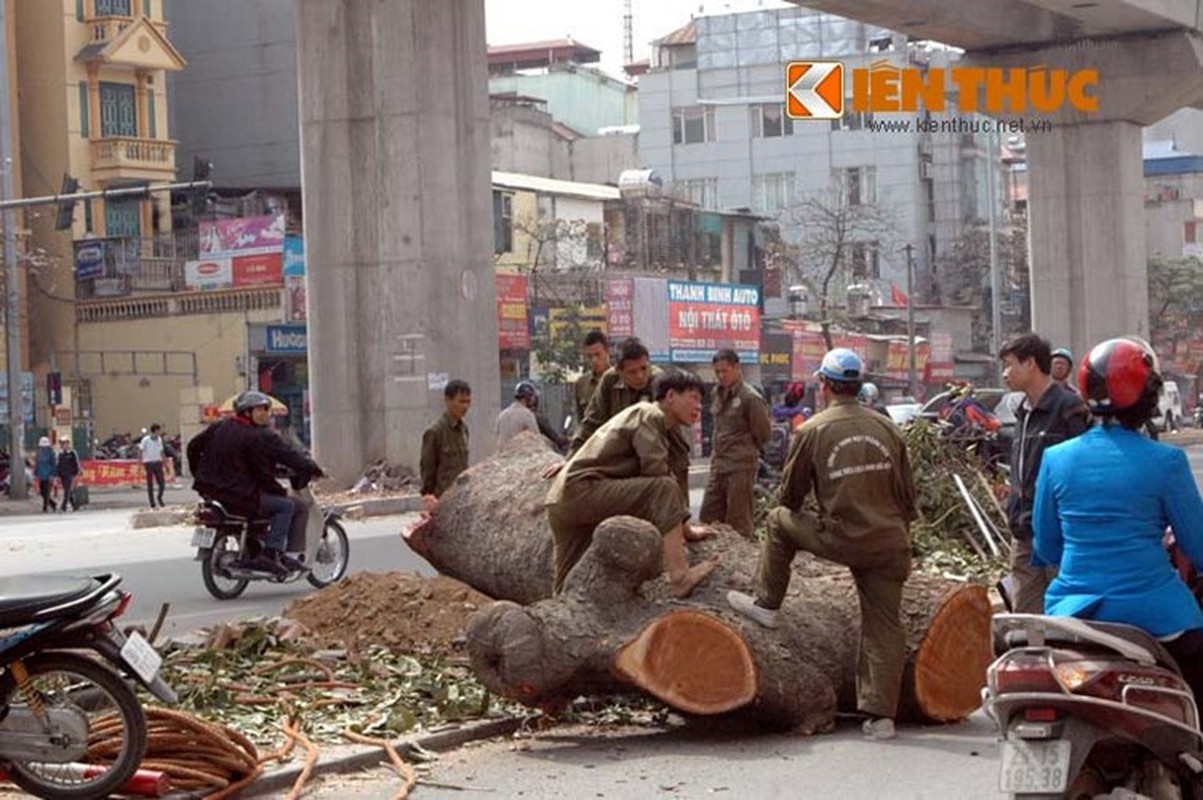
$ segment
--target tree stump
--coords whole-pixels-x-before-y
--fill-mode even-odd
[[[855,677],[859,616],[855,586],[847,569],[799,552],[778,629],[766,629],[730,610],[724,598],[728,589],[751,590],[759,547],[726,528],[717,538],[689,545],[691,561],[718,552],[723,563],[688,599],[674,600],[662,575],[660,534],[650,524],[632,517],[613,517],[597,527],[593,544],[567,578],[563,594],[551,599],[551,536],[541,504],[549,482],[539,477],[544,467],[558,458],[533,436],[517,436],[504,452],[468,470],[442,499],[433,515],[407,534],[407,540],[439,570],[501,600],[469,619],[468,648],[473,669],[490,690],[532,706],[557,706],[581,694],[629,692],[633,686],[688,714],[751,714],[759,723],[811,733],[831,728],[836,712],[856,709]],[[905,720],[947,721],[961,719],[977,707],[991,656],[990,607],[985,588],[915,573],[904,589],[903,621],[908,633],[908,661],[899,716]]]

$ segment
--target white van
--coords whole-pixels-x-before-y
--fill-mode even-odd
[[[1158,415],[1153,419],[1153,423],[1163,431],[1176,430],[1182,421],[1182,401],[1178,384],[1173,381],[1167,381],[1163,385],[1159,401]]]

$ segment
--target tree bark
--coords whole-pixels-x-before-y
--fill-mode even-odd
[[[661,537],[652,525],[632,517],[612,517],[597,528],[592,546],[568,576],[563,594],[551,599],[551,536],[541,504],[549,482],[539,477],[543,467],[557,459],[537,440],[522,434],[505,452],[469,470],[442,499],[432,517],[407,536],[436,568],[501,601],[475,614],[469,623],[468,647],[473,670],[491,690],[533,706],[557,706],[580,694],[626,692],[635,687],[688,714],[748,714],[765,724],[811,733],[831,728],[837,711],[856,710],[855,681],[859,615],[855,586],[847,569],[799,552],[778,629],[766,629],[730,610],[724,597],[729,588],[751,591],[759,547],[727,529],[714,539],[689,545],[692,562],[717,552],[723,563],[687,600],[674,600],[662,575]],[[985,589],[917,573],[906,583],[902,616],[908,635],[908,663],[899,718],[935,721],[959,720],[977,707],[991,653],[990,606]]]

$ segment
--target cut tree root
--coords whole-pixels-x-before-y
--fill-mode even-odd
[[[831,729],[837,711],[856,711],[856,662],[860,621],[856,586],[848,569],[799,552],[777,630],[765,629],[731,610],[724,599],[728,589],[751,590],[760,547],[721,527],[717,538],[688,544],[691,564],[721,554],[722,564],[687,599],[675,600],[663,575],[661,535],[648,523],[631,517],[613,517],[597,527],[592,545],[568,576],[562,595],[551,598],[551,536],[542,504],[549,482],[539,477],[544,467],[558,459],[534,436],[520,435],[500,454],[464,472],[419,529],[423,554],[440,571],[502,601],[481,609],[469,620],[467,642],[472,669],[490,690],[533,707],[555,710],[580,695],[624,693],[636,687],[687,714],[749,714],[759,723],[810,733]],[[959,720],[978,707],[991,654],[987,589],[916,572],[905,584],[902,613],[909,648],[899,716],[904,719],[938,721]]]

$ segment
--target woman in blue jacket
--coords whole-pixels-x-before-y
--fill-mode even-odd
[[[35,462],[35,475],[38,479],[39,489],[42,499],[44,513],[55,510],[57,506],[51,495],[54,479],[56,474],[57,458],[52,446],[48,437],[40,437]]]
[[[1197,569],[1203,568],[1203,504],[1184,450],[1147,439],[1140,431],[1157,410],[1162,380],[1156,355],[1146,342],[1133,338],[1120,338],[1098,344],[1081,364],[1078,385],[1098,423],[1079,437],[1046,450],[1037,478],[1033,520],[1035,564],[1060,568],[1045,596],[1045,613],[1138,626],[1160,640],[1174,656],[1196,696],[1203,700],[1203,611],[1172,565],[1162,542],[1167,526],[1172,527],[1179,546]]]

